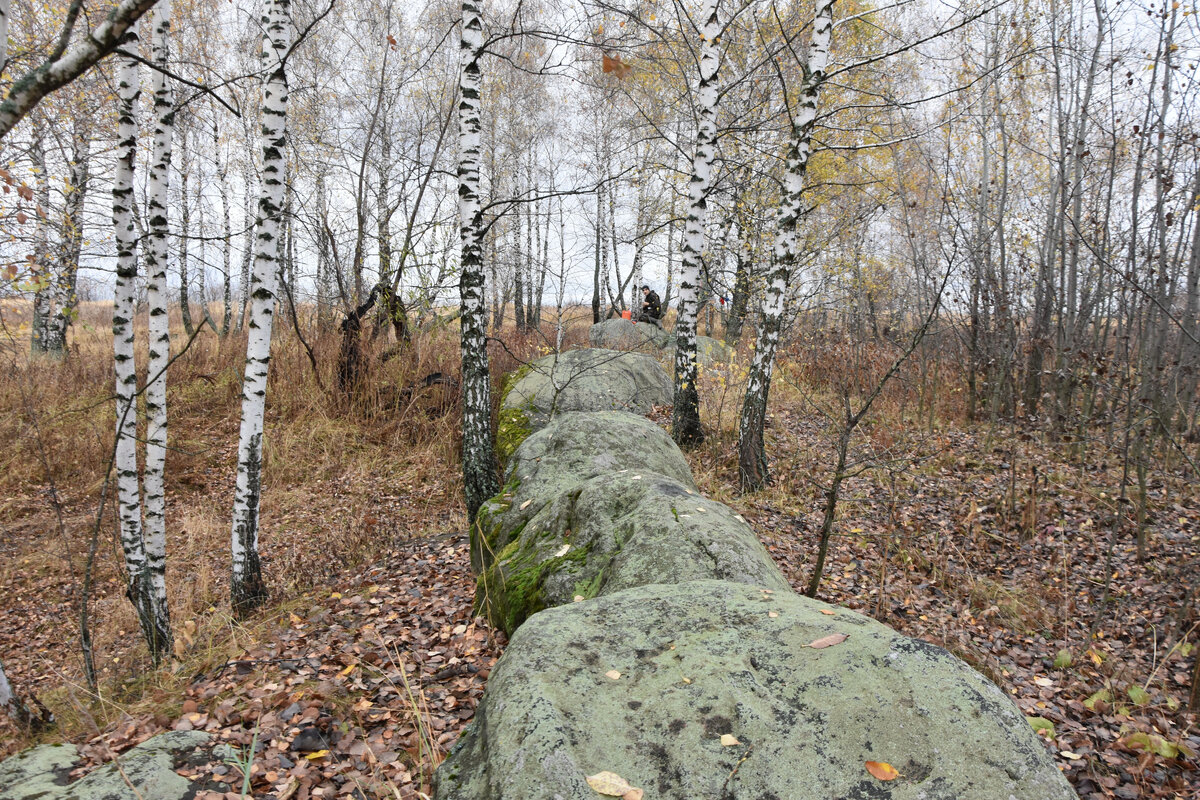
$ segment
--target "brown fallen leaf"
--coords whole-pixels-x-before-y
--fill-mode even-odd
[[[835,615],[836,611],[831,610],[827,609],[821,609],[821,613],[825,615]]]
[[[731,734],[723,734],[720,738],[721,745],[726,747],[735,746],[741,744],[737,738]]]
[[[644,795],[643,789],[635,787],[631,789],[622,796],[622,800],[642,800]]]
[[[899,772],[891,765],[885,762],[865,761],[865,769],[874,777],[882,781],[890,781],[899,777]]]
[[[594,790],[603,795],[617,797],[623,797],[634,789],[623,777],[610,771],[602,771],[594,775],[586,777],[586,781]]]
[[[521,504],[520,509],[521,510],[525,510],[533,501],[532,499],[528,499],[528,500]]]
[[[844,641],[848,638],[848,634],[838,633],[825,636],[813,641],[807,646],[816,649],[823,649],[840,643]]]

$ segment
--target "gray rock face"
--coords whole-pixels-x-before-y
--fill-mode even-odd
[[[186,762],[201,763],[210,756],[204,749],[211,739],[207,733],[192,731],[174,731],[155,736],[121,755],[117,761],[103,766],[68,786],[69,773],[78,761],[78,750],[72,745],[45,745],[25,750],[0,764],[0,797],[4,800],[137,800],[185,800],[194,796],[199,787],[176,773],[174,769]]]
[[[477,602],[493,624],[511,633],[528,617],[541,609],[643,585],[717,578],[790,593],[790,587],[750,527],[727,506],[701,497],[692,486],[650,471],[628,468],[594,477],[561,492],[530,517],[479,580]]]
[[[114,762],[104,766],[71,785],[59,796],[64,800],[134,800],[138,796],[160,800],[183,800],[193,795],[195,790],[191,782],[176,773],[175,768],[183,763],[210,739],[208,734],[196,731],[172,731],[155,736],[120,756],[120,770]],[[126,779],[137,789],[138,795],[131,791]]]
[[[14,755],[0,763],[0,798],[7,800],[50,800],[59,796],[69,782],[69,774],[79,761],[78,749],[72,744],[51,744],[32,747]]]
[[[471,532],[473,569],[479,573],[511,542],[524,526],[552,500],[594,477],[624,469],[657,473],[680,483],[687,489],[696,491],[686,459],[666,432],[643,417],[621,412],[575,413],[559,414],[544,428],[530,435],[514,452],[507,466],[505,490],[481,507],[476,525]]]
[[[655,359],[645,354],[602,349],[581,349],[543,357],[523,368],[521,377],[508,387],[501,405],[502,413],[522,412],[526,417],[529,431],[543,428],[554,414],[576,411],[622,410],[645,415],[654,405],[670,403],[673,399],[673,386],[670,378]]]
[[[668,346],[673,339],[672,335],[660,327],[649,323],[634,323],[625,319],[615,318],[593,324],[589,330],[589,341],[593,348],[604,348],[616,350],[639,350],[653,352]]]
[[[615,772],[656,800],[707,798],[801,800],[1067,800],[1076,797],[1015,705],[996,687],[940,648],[903,636],[863,616],[791,594],[720,581],[693,581],[671,585],[649,585],[540,612],[519,629],[492,675],[476,719],[437,774],[437,800],[591,800],[597,796],[584,779],[603,770]],[[886,784],[866,773],[865,761],[888,761],[902,774]],[[848,635],[844,642],[818,650],[807,645],[834,632]],[[722,746],[722,734],[735,736],[737,744]]]

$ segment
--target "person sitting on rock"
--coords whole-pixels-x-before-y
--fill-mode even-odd
[[[661,302],[657,293],[651,290],[649,286],[645,285],[641,287],[643,294],[642,310],[637,321],[649,322],[661,328]]]

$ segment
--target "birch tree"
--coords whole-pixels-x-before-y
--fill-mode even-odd
[[[154,13],[152,40],[154,68],[152,82],[155,125],[147,190],[148,236],[146,254],[149,353],[146,404],[147,417],[144,478],[145,526],[144,536],[147,576],[155,620],[161,620],[163,652],[171,652],[171,642],[165,583],[165,464],[168,436],[167,397],[166,393],[170,346],[167,287],[168,245],[168,196],[175,114],[172,92],[164,71],[168,69],[172,0],[160,0]]]
[[[832,33],[833,0],[817,0],[811,41],[806,60],[802,65],[802,83],[795,107],[789,112],[790,128],[782,199],[778,214],[774,251],[774,260],[762,301],[760,322],[754,355],[751,365],[739,425],[739,475],[743,490],[757,490],[767,482],[769,474],[763,439],[763,432],[771,377],[784,314],[784,302],[798,254],[797,224],[803,212],[802,195],[809,158],[812,151],[812,136],[820,87],[827,67]]]
[[[689,204],[682,249],[682,262],[680,266],[676,324],[676,341],[672,437],[682,446],[696,445],[704,439],[699,414],[696,353],[697,316],[700,302],[701,262],[704,247],[707,198],[715,155],[716,137],[715,115],[718,96],[717,83],[720,54],[717,40],[721,32],[718,14],[718,0],[706,0],[702,13],[700,68],[697,96],[699,123],[689,191]]]
[[[479,107],[481,83],[480,59],[483,51],[482,6],[477,0],[463,0],[460,44],[461,66],[460,77],[458,179],[461,256],[460,277],[463,430],[462,463],[465,499],[469,518],[473,522],[480,505],[499,490],[494,461],[484,288],[483,239],[484,232],[479,191],[481,128]]]
[[[113,180],[113,216],[117,261],[113,319],[116,410],[116,439],[114,453],[114,467],[117,479],[117,503],[120,537],[125,562],[128,596],[137,611],[142,632],[156,662],[170,649],[171,635],[164,594],[161,602],[155,602],[143,530],[136,437],[137,431],[136,403],[137,381],[134,354],[134,318],[136,307],[136,248],[137,236],[133,211],[133,182],[138,128],[136,110],[140,93],[138,62],[124,57],[119,63],[117,75],[119,108],[118,121],[117,162]],[[135,52],[140,40],[132,29],[121,43],[130,52]]]
[[[272,324],[275,306],[279,263],[279,238],[284,197],[286,128],[288,85],[285,58],[290,47],[292,32],[289,0],[266,0],[262,18],[262,64],[265,77],[262,99],[262,180],[256,220],[256,236],[249,290],[250,300],[246,363],[244,375],[235,500],[233,509],[231,602],[236,615],[247,614],[266,600],[266,587],[262,577],[258,546],[262,459],[262,437]]]

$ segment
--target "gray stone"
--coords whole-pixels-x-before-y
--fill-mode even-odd
[[[123,754],[114,762],[99,768],[73,784],[54,798],[64,800],[134,800],[138,797],[157,800],[182,800],[193,796],[197,787],[175,772],[176,767],[198,756],[197,750],[210,742],[209,734],[196,731],[172,731],[155,736]],[[130,783],[137,789],[136,794],[130,787]],[[202,758],[207,761],[207,754],[202,754]]]
[[[644,352],[655,352],[669,345],[674,337],[662,328],[651,323],[636,323],[620,318],[614,318],[592,325],[589,331],[589,341],[593,348],[604,348],[616,350],[640,350]]]
[[[674,479],[644,470],[627,468],[595,477],[566,489],[540,508],[522,527],[478,581],[476,602],[493,624],[509,633],[541,609],[644,585],[716,578],[790,593],[791,588],[749,526],[727,506],[702,497],[695,489]]]
[[[707,336],[697,336],[697,362],[700,366],[709,367],[730,363],[734,356],[733,350],[724,342]],[[675,349],[673,345],[664,350],[664,356],[670,364],[674,361]]]
[[[48,744],[29,748],[14,755],[0,763],[0,797],[4,800],[50,800],[57,797],[68,784],[70,772],[80,760],[77,748],[71,744]]]
[[[525,415],[524,427],[529,431],[541,429],[556,414],[574,411],[622,410],[645,415],[655,404],[670,404],[673,399],[673,382],[655,358],[645,354],[602,349],[580,349],[540,358],[518,371],[516,379],[506,386],[501,404],[502,419],[520,428],[521,420],[510,419],[517,414]]]
[[[554,499],[594,477],[624,469],[658,473],[696,491],[686,459],[667,433],[645,418],[624,412],[575,413],[559,414],[547,426],[528,437],[513,453],[507,465],[505,489],[483,505],[471,532],[472,566],[478,574],[518,535],[522,527]]]
[[[543,611],[529,619],[517,632],[491,676],[474,721],[435,775],[437,800],[595,800],[585,776],[613,770],[657,800],[708,798],[802,800],[1071,800],[1075,795],[1018,709],[1002,691],[942,649],[904,636],[866,617],[788,593],[719,581],[694,581],[672,585],[651,585]],[[902,775],[884,784],[865,772],[865,761],[888,761]],[[807,645],[834,632],[849,638],[820,650]],[[738,744],[722,746],[722,734],[735,736]]]

